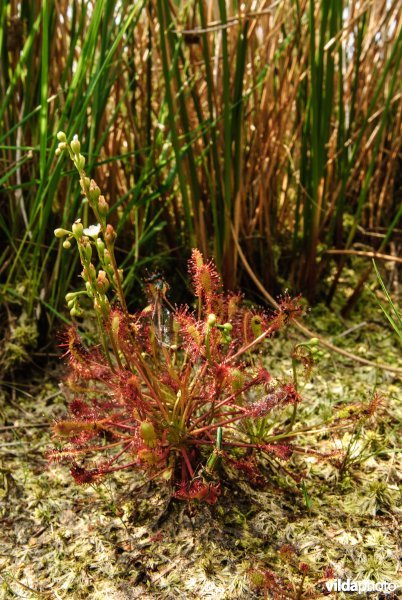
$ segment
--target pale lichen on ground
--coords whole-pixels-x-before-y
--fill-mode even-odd
[[[348,461],[342,474],[334,461],[296,455],[289,468],[307,472],[302,487],[273,468],[266,489],[254,489],[244,480],[237,483],[223,472],[226,483],[220,502],[214,506],[169,502],[169,491],[152,482],[135,491],[144,481],[134,472],[123,472],[95,487],[76,487],[65,465],[47,465],[45,452],[52,444],[50,427],[30,427],[37,423],[45,425],[64,413],[65,398],[57,392],[57,372],[28,382],[18,379],[14,400],[4,393],[1,410],[2,424],[0,486],[1,501],[0,566],[2,581],[0,592],[1,598],[64,598],[106,600],[200,598],[219,600],[264,597],[264,589],[253,572],[273,571],[283,584],[283,596],[266,590],[267,598],[325,598],[325,574],[330,567],[336,577],[344,579],[402,582],[400,575],[400,506],[401,458],[399,443],[401,418],[400,381],[394,375],[356,364],[345,363],[340,357],[325,354],[302,391],[303,399],[296,426],[312,426],[315,432],[298,436],[297,445],[325,452],[348,450]],[[351,334],[347,347],[368,357],[401,366],[398,349],[389,331],[373,323]],[[320,426],[345,405],[369,401],[375,389],[384,395],[384,403],[377,415],[356,430],[347,429],[328,433]],[[290,336],[288,340],[273,340],[266,363],[275,376],[290,377],[289,350],[296,340]],[[302,563],[309,565],[299,597]],[[330,597],[349,598],[350,594],[333,592]]]

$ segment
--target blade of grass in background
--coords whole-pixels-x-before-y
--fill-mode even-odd
[[[259,279],[274,293],[289,285],[313,298],[324,292],[330,302],[347,259],[324,253],[329,248],[345,249],[366,241],[370,232],[386,231],[381,242],[369,237],[373,251],[385,250],[401,217],[396,182],[401,143],[401,24],[397,3],[386,4],[380,12],[376,3],[329,2],[309,0],[273,3],[267,1],[236,3],[191,0],[187,3],[110,1],[47,0],[41,4],[0,0],[0,91],[1,227],[4,243],[1,295],[33,318],[46,303],[55,309],[45,314],[49,327],[64,308],[64,296],[76,274],[76,265],[51,234],[56,225],[68,226],[77,218],[90,219],[80,208],[77,180],[64,175],[65,162],[54,160],[55,135],[59,128],[81,136],[88,167],[110,202],[110,215],[122,237],[119,259],[125,264],[127,290],[137,284],[140,265],[168,265],[167,257],[174,256],[177,267],[183,270],[192,245],[215,257],[228,285],[248,284],[231,235],[235,236]],[[329,294],[324,282],[331,273],[333,284]]]
[[[18,244],[3,292],[7,293],[21,277],[22,272],[18,265],[27,265],[30,275],[27,293],[22,300],[26,309],[31,315],[42,288],[56,307],[62,307],[70,279],[73,274],[67,256],[58,249],[51,233],[60,216],[52,216],[61,206],[64,214],[63,223],[68,226],[78,215],[77,210],[78,188],[70,185],[62,190],[59,182],[61,173],[59,164],[53,171],[54,156],[48,142],[57,130],[68,124],[73,132],[93,131],[89,145],[106,130],[112,88],[123,83],[117,81],[116,73],[124,74],[124,55],[118,53],[119,46],[134,33],[144,2],[130,8],[126,2],[114,15],[115,2],[98,2],[92,9],[88,4],[68,3],[71,10],[71,19],[69,23],[69,11],[57,13],[55,2],[43,3],[40,13],[36,15],[34,6],[28,7],[33,11],[18,22],[25,26],[25,22],[34,20],[35,26],[31,29],[14,70],[8,63],[11,52],[2,52],[3,72],[12,75],[9,84],[5,80],[1,83],[6,90],[0,112],[3,117],[3,162],[7,163],[4,153],[8,151],[10,167],[5,177],[16,178],[17,184],[9,198],[9,214],[2,224],[6,235]],[[32,155],[25,153],[15,168],[10,158],[10,147],[22,148],[21,141],[26,137],[34,151]],[[7,32],[18,15],[11,15],[11,2],[2,6],[2,30]],[[28,231],[18,224],[21,220],[15,198],[22,190],[21,201],[28,216]],[[57,47],[60,42],[58,32],[71,23],[71,47],[66,37],[66,47]],[[25,170],[23,177],[37,183],[27,192],[26,181],[18,183],[18,177],[26,161],[30,168]],[[35,61],[33,47],[41,46],[41,61]],[[93,100],[98,111],[91,109],[91,117],[88,122],[88,106]],[[58,80],[66,87],[62,92],[57,91]],[[58,62],[56,76],[49,66]],[[36,241],[36,245],[26,244],[30,237]],[[11,50],[18,56],[18,45]],[[45,253],[46,239],[51,244]],[[52,102],[48,103],[48,96],[53,96]],[[35,95],[35,81],[39,84]],[[28,98],[32,103],[31,107],[27,104]],[[25,94],[27,81],[30,85]]]
[[[380,307],[401,342],[402,342],[402,320],[401,315],[394,303],[383,281],[379,272],[376,264],[373,259],[373,264],[376,275],[387,301],[387,307],[377,300]]]

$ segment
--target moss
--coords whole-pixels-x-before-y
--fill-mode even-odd
[[[8,330],[4,335],[3,343],[0,349],[0,372],[5,373],[20,366],[29,361],[29,352],[36,347],[38,335],[37,325],[35,321],[29,318],[27,314],[24,312],[16,319],[13,317],[9,324]]]

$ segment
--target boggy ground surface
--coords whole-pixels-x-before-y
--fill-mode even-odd
[[[221,499],[215,506],[169,502],[169,490],[150,482],[137,491],[143,481],[137,473],[123,472],[95,487],[77,487],[65,465],[47,465],[45,452],[53,443],[49,423],[64,414],[66,400],[56,385],[60,377],[60,365],[25,379],[21,372],[15,381],[5,382],[1,403],[0,482],[1,513],[0,546],[1,598],[56,598],[124,600],[135,598],[173,599],[178,598],[325,598],[324,580],[331,567],[335,576],[344,579],[402,582],[400,576],[399,549],[401,458],[399,442],[401,430],[400,379],[390,374],[324,353],[307,383],[302,380],[303,403],[294,429],[312,429],[295,438],[297,445],[327,453],[341,448],[349,456],[342,472],[336,460],[323,461],[317,457],[297,455],[285,468],[306,475],[299,485],[274,465],[266,465],[267,485],[256,490],[243,479],[234,482],[227,471],[221,474],[224,484]],[[334,342],[371,359],[402,367],[399,345],[393,334],[385,327],[379,310],[374,318],[354,322],[352,332],[342,335],[350,326],[325,309],[315,309],[308,320],[334,338]],[[276,377],[291,377],[290,351],[299,338],[291,331],[266,345],[266,365]],[[369,403],[375,389],[383,394],[383,404],[373,417],[355,421],[355,425],[339,429],[337,418],[349,404]],[[359,595],[333,592],[330,597],[345,598]],[[280,423],[289,415],[283,413],[277,417]],[[361,597],[380,598],[379,593]]]

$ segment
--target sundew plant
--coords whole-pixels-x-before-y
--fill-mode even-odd
[[[65,334],[65,343],[69,366],[67,381],[74,396],[69,406],[69,417],[54,424],[54,432],[60,443],[50,453],[51,459],[69,461],[74,479],[81,484],[96,482],[105,475],[124,469],[144,470],[147,478],[169,482],[176,498],[201,500],[213,504],[220,494],[219,463],[224,462],[246,475],[250,481],[261,482],[261,464],[271,457],[280,463],[289,458],[296,447],[287,443],[293,420],[286,422],[282,428],[273,427],[268,418],[271,412],[293,404],[293,415],[301,399],[292,381],[278,381],[264,368],[261,351],[264,341],[303,313],[298,301],[285,295],[281,300],[279,309],[271,315],[242,306],[242,295],[223,291],[220,277],[212,261],[206,261],[198,250],[193,249],[189,263],[189,273],[195,297],[194,306],[173,306],[167,298],[168,286],[160,277],[147,282],[150,304],[140,311],[130,315],[123,290],[123,274],[117,265],[114,252],[116,232],[107,219],[109,205],[95,181],[85,176],[85,161],[76,135],[69,144],[64,133],[59,131],[57,155],[67,150],[79,174],[82,192],[94,214],[96,223],[85,229],[79,219],[69,229],[55,229],[55,236],[62,239],[66,250],[76,243],[80,258],[85,289],[67,294],[66,299],[75,324]],[[90,347],[85,345],[79,334],[77,320],[83,313],[83,296],[91,300],[99,334],[99,343]]]

